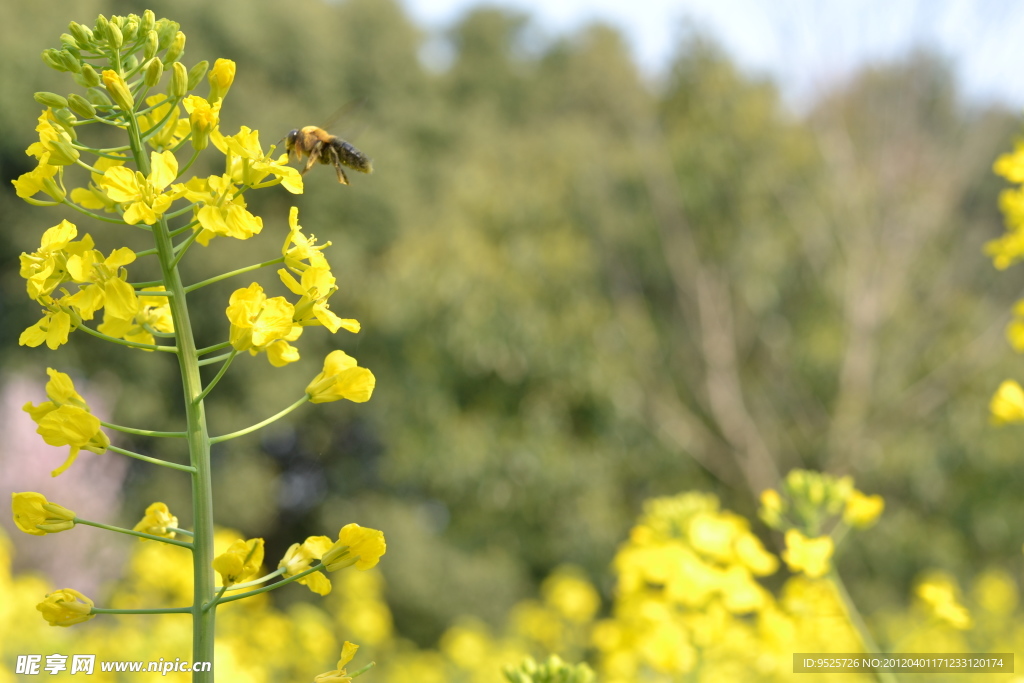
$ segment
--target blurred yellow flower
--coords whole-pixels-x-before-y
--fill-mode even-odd
[[[830,536],[825,536],[809,539],[797,530],[791,529],[785,533],[786,550],[781,554],[791,571],[797,572],[801,571],[811,578],[819,578],[827,573],[830,568],[830,559],[834,550],[834,544]]]
[[[43,618],[53,626],[61,626],[66,627],[86,621],[97,616],[91,613],[91,609],[94,605],[93,601],[77,591],[69,588],[65,588],[46,595],[44,600],[35,607],[42,613]]]
[[[43,495],[35,492],[12,493],[12,508],[14,521],[17,527],[22,531],[29,534],[42,536],[48,533],[55,533],[73,528],[75,516],[74,512],[54,503],[50,503]]]
[[[1024,390],[1019,383],[1013,380],[1005,380],[999,386],[990,403],[991,421],[996,425],[1024,421]]]
[[[1013,183],[1024,183],[1024,142],[1017,140],[1013,152],[1005,153],[999,156],[993,164],[993,172]]]
[[[918,597],[928,606],[935,617],[955,628],[962,630],[970,628],[973,623],[969,611],[957,600],[957,588],[953,579],[944,573],[934,573],[919,583],[915,591]]]
[[[884,509],[884,499],[877,494],[869,496],[855,489],[848,499],[843,514],[843,519],[846,524],[858,528],[866,528],[874,524]]]

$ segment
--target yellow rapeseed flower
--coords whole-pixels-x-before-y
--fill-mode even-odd
[[[301,272],[308,268],[315,267],[329,269],[329,264],[321,251],[332,244],[329,241],[317,247],[315,235],[305,236],[302,231],[302,227],[298,223],[298,207],[292,206],[289,213],[289,225],[290,229],[282,248],[282,253],[287,267],[296,272]]]
[[[55,305],[50,305],[51,300],[41,302],[48,307],[44,312],[44,317],[36,323],[23,331],[19,338],[19,345],[37,347],[44,343],[52,350],[56,350],[60,346],[68,341],[68,336],[71,330],[72,324],[71,316]]]
[[[323,370],[307,385],[306,392],[313,403],[332,402],[343,398],[356,402],[364,402],[369,400],[375,386],[375,378],[370,370],[357,366],[357,361],[340,350],[335,350],[326,357]]]
[[[340,530],[338,539],[320,559],[328,571],[333,571],[354,565],[360,570],[366,570],[376,566],[380,558],[386,551],[385,537],[381,531],[362,527],[354,523],[347,525]]]
[[[201,151],[207,147],[210,135],[219,125],[220,100],[212,104],[202,97],[192,95],[185,98],[182,103],[189,115],[189,122],[191,134],[191,142],[194,149]]]
[[[86,621],[96,616],[90,612],[94,604],[92,600],[73,589],[65,588],[46,595],[44,600],[36,606],[46,621],[52,626],[61,626],[66,627]]]
[[[355,655],[359,646],[345,640],[336,669],[328,672],[317,675],[314,679],[314,683],[350,683],[352,678],[346,675],[346,667]]]
[[[297,281],[286,269],[279,269],[278,274],[288,289],[301,297],[295,305],[294,323],[305,326],[319,324],[335,333],[342,328],[357,334],[361,328],[359,322],[353,319],[342,319],[329,310],[327,300],[337,289],[335,278],[327,268],[311,267],[302,272],[301,281]]]
[[[172,538],[176,537],[176,532],[168,529],[168,527],[178,527],[178,518],[170,513],[168,506],[161,502],[155,502],[147,507],[144,517],[133,527],[134,531],[167,538]],[[139,537],[140,541],[150,540]]]
[[[213,568],[222,575],[223,586],[230,586],[244,581],[256,575],[262,565],[264,554],[264,542],[262,538],[247,540],[236,540],[226,551],[213,560]]]
[[[62,202],[66,194],[59,181],[60,168],[41,161],[34,170],[24,174],[12,182],[15,188],[17,196],[34,205],[41,206],[52,206]],[[51,197],[54,201],[38,200],[33,197],[41,191]],[[54,176],[58,176],[58,181],[54,180]]]
[[[313,560],[320,560],[323,556],[332,546],[331,538],[324,536],[310,536],[301,544],[292,544],[280,562],[277,568],[287,568],[283,577],[290,577],[309,569]],[[332,587],[329,579],[328,579],[322,571],[312,573],[297,580],[297,582],[307,586],[312,591],[320,595],[326,595],[330,593]]]
[[[12,493],[12,508],[14,521],[17,527],[22,531],[29,534],[42,536],[48,533],[55,533],[73,528],[75,516],[74,512],[54,503],[50,503],[43,495],[35,492]]]
[[[238,351],[248,350],[254,356],[277,341],[292,341],[301,334],[302,328],[293,323],[294,307],[282,297],[267,298],[259,283],[253,283],[247,288],[237,290],[231,295],[226,313],[230,323],[229,339],[233,347]]]
[[[29,413],[38,426],[37,431],[50,446],[70,446],[68,459],[58,468],[52,472],[52,476],[58,476],[73,464],[80,450],[84,449],[99,454],[103,453],[110,444],[108,437],[102,432],[99,419],[91,414],[85,401],[75,390],[70,377],[64,373],[48,368],[50,379],[46,386],[47,395],[51,400],[36,406],[29,402],[23,406],[23,410]]]
[[[123,166],[116,166],[106,170],[99,184],[110,199],[116,202],[128,204],[123,216],[126,223],[134,225],[140,222],[149,225],[156,223],[159,218],[171,205],[176,197],[174,193],[163,192],[177,178],[178,164],[174,155],[170,150],[161,153],[151,152],[151,170],[148,176]]]
[[[231,59],[218,58],[208,75],[208,79],[210,86],[210,93],[209,102],[216,102],[222,99],[226,95],[234,81],[236,70],[236,64]]]

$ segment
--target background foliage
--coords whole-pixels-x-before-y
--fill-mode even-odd
[[[847,543],[837,563],[865,612],[906,600],[913,580],[926,568],[944,569],[966,581],[986,566],[1019,572],[1022,506],[1013,431],[989,427],[984,406],[999,380],[1015,371],[1001,334],[1016,288],[1014,275],[997,276],[980,247],[1001,232],[991,160],[1010,143],[1015,117],[961,100],[947,64],[927,53],[866,69],[799,115],[782,107],[773,84],[744,75],[716,45],[696,33],[683,40],[665,77],[654,84],[639,73],[615,28],[599,25],[541,41],[526,16],[495,9],[472,10],[445,36],[443,65],[419,59],[428,39],[392,0],[180,1],[153,5],[188,34],[186,62],[227,56],[240,66],[221,129],[258,128],[266,145],[299,125],[321,124],[346,101],[362,104],[332,128],[375,158],[375,174],[339,188],[331,171],[314,169],[298,199],[280,193],[253,206],[271,233],[285,234],[288,202],[297,201],[305,229],[328,241],[340,288],[331,308],[364,324],[358,337],[303,336],[306,371],[277,371],[258,358],[235,364],[208,410],[216,430],[227,432],[273,412],[336,342],[374,371],[379,385],[370,404],[307,412],[215,451],[218,519],[244,535],[267,537],[267,557],[280,557],[291,543],[350,519],[387,532],[389,552],[381,566],[397,634],[428,647],[462,614],[495,626],[559,564],[573,563],[611,599],[610,559],[647,498],[694,489],[715,492],[727,507],[753,519],[757,494],[794,466],[856,475],[859,489],[886,496],[887,512],[869,538]],[[117,351],[91,339],[77,339],[52,356],[16,346],[18,333],[36,319],[17,273],[17,257],[63,216],[55,208],[47,220],[15,197],[9,182],[32,166],[25,154],[38,108],[30,94],[61,83],[36,57],[74,20],[91,23],[96,14],[141,11],[133,2],[73,2],[12,3],[0,28],[1,73],[0,206],[0,349],[9,387],[25,376],[42,385],[45,363],[76,371],[121,423],[171,430],[179,421],[173,360]],[[134,463],[124,475],[116,518],[130,527],[152,499],[184,511],[182,483]],[[235,283],[224,283],[198,318],[201,346],[225,338],[224,302]],[[30,453],[4,449],[5,474],[20,491],[20,469],[50,470],[57,456],[40,448]],[[139,442],[128,447],[178,459],[172,444]],[[259,260],[242,243],[230,255],[235,267]],[[190,252],[197,273],[210,271],[213,252]],[[273,596],[282,610],[308,597],[298,590]],[[100,249],[108,248],[103,230],[90,227]],[[781,543],[755,524],[768,548]]]

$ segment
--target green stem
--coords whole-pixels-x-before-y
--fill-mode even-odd
[[[231,346],[231,341],[227,341],[221,343],[200,349],[197,351],[197,355],[200,356],[227,348]]]
[[[114,452],[136,459],[150,463],[159,465],[170,468],[193,473],[195,472],[195,468],[189,465],[184,465],[162,460],[117,447],[118,446],[108,445],[107,449]]]
[[[166,432],[132,428],[101,421],[100,424],[105,427],[121,432],[143,436],[158,437],[172,437],[183,438],[187,436],[185,432]]]
[[[286,567],[281,567],[275,571],[257,579],[243,583],[233,585],[225,589],[227,590],[234,591],[258,585],[263,583],[282,574],[286,571]]]
[[[273,590],[281,587],[313,573],[324,569],[323,565],[319,564],[302,572],[270,585],[257,589],[225,598],[220,600],[220,604],[242,599]]]
[[[203,611],[205,612],[216,606],[216,605],[227,589],[227,587],[221,587],[218,591],[213,600],[209,603],[203,606]]]
[[[848,592],[837,570],[833,567],[826,577],[833,586],[839,596],[848,620],[858,634],[867,653],[873,655],[882,655],[883,653],[874,639],[863,618]],[[884,670],[874,672],[881,683],[898,683],[898,678],[891,672]]]
[[[153,228],[164,286],[172,295],[168,301],[176,336],[186,418],[186,429],[191,464],[193,469],[192,488],[194,536],[193,551],[194,596],[191,611],[193,618],[193,661],[214,662],[215,609],[203,610],[203,606],[214,598],[214,571],[212,478],[210,459],[211,442],[207,428],[204,402],[195,400],[203,392],[194,336],[186,300],[186,291],[175,263],[175,252],[166,217],[162,217]],[[129,116],[129,131],[132,150],[139,171],[148,176],[150,172],[149,160],[144,152],[137,117]],[[193,672],[193,683],[213,683],[213,672]]]
[[[193,613],[193,607],[169,608],[139,609],[112,609],[91,607],[91,613],[100,614],[160,614]]]
[[[166,346],[146,344],[137,342],[133,342],[116,338],[97,331],[81,324],[78,328],[95,337],[121,345],[133,348],[176,353],[178,350],[176,346]]]
[[[82,524],[102,529],[116,532],[139,537],[145,539],[158,541],[190,549],[193,547],[191,543],[149,534],[114,526],[104,524],[83,519],[77,517],[73,520],[77,524]]]
[[[200,150],[194,150],[192,155],[188,162],[184,165],[186,166],[180,168],[176,179],[179,178],[186,173],[196,160],[200,154]]]
[[[177,252],[172,265],[176,266],[188,250],[190,246],[194,243],[201,231],[193,231],[183,242],[174,248]]]
[[[173,531],[177,533],[191,538],[194,536],[193,532],[188,530],[183,529],[176,527],[170,527],[166,527],[168,531]]]
[[[307,394],[287,408],[261,422],[244,429],[224,435],[210,438],[211,445],[243,436],[257,430],[283,417],[299,407],[310,399],[309,395]]]
[[[212,278],[190,285],[184,289],[186,292],[190,292],[213,283],[241,274],[269,266],[282,263],[284,262],[284,256],[276,259],[253,265],[222,274]]]
[[[121,225],[128,225],[124,220],[108,218],[85,209],[79,206],[65,197],[62,203],[79,212],[96,220]],[[148,226],[133,226],[136,227],[142,227],[147,230]]]
[[[193,400],[197,403],[203,400],[217,384],[224,375],[230,366],[234,358],[237,354],[237,350],[232,350],[228,357],[216,375],[203,390],[201,394]]]
[[[225,360],[230,357],[237,353],[233,348],[232,351],[224,354],[205,359],[199,361],[199,365],[203,366],[216,363]]]

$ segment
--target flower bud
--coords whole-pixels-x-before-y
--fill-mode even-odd
[[[128,21],[122,25],[122,32],[124,40],[129,43],[135,40],[138,34],[139,24],[137,15],[131,15]]]
[[[42,179],[42,188],[44,193],[45,193],[59,203],[64,201],[66,193],[62,187],[50,177],[46,177]]]
[[[103,14],[98,16],[94,29],[94,36],[101,41],[106,41],[108,37],[107,31],[109,26],[109,22]]]
[[[78,116],[84,119],[92,118],[96,116],[96,110],[92,103],[75,93],[68,96],[68,106],[70,110]]]
[[[119,49],[123,44],[124,40],[122,32],[116,23],[109,23],[107,28],[108,44],[115,49]]]
[[[172,73],[171,82],[168,93],[172,99],[184,97],[188,90],[188,75],[185,66],[180,62],[175,62],[172,66]]]
[[[48,48],[41,53],[42,61],[55,70],[63,72],[68,71],[68,69],[64,64],[59,51],[53,48]]]
[[[63,139],[57,139],[46,144],[50,152],[49,163],[56,166],[65,166],[73,164],[79,159],[79,152],[67,141]],[[63,126],[59,118],[57,123]]]
[[[55,109],[60,109],[68,106],[68,100],[60,95],[54,93],[42,91],[34,93],[33,98],[40,104]]]
[[[111,70],[104,70],[102,73],[102,80],[111,99],[115,102],[122,111],[128,112],[134,110],[134,100],[129,88],[121,76]]]
[[[197,87],[199,83],[206,74],[209,67],[209,62],[206,60],[202,60],[191,68],[188,73],[188,90],[191,90]]]
[[[201,97],[193,95],[185,98],[182,103],[188,113],[191,130],[191,142],[194,149],[198,151],[205,149],[208,145],[210,133],[217,127],[219,120],[219,105],[212,105]]]
[[[165,60],[169,62],[176,61],[182,56],[185,47],[186,37],[184,33],[180,31],[177,31],[173,40],[165,55]]]
[[[76,22],[71,22],[69,25],[69,30],[74,37],[79,47],[83,48],[91,46],[94,41],[92,32],[89,28],[79,24]]]
[[[59,55],[61,61],[65,67],[65,70],[75,73],[81,72],[81,62],[69,50],[65,49],[60,51]]]
[[[150,59],[156,55],[159,47],[159,38],[156,31],[150,30],[147,34],[144,50],[144,56],[146,59]]]
[[[214,67],[209,73],[208,78],[210,85],[210,94],[208,98],[212,104],[221,99],[227,94],[234,80],[236,68],[235,63],[231,60],[220,58],[215,63]]]
[[[159,57],[155,57],[150,60],[145,70],[144,81],[146,86],[151,87],[155,87],[159,82],[162,76],[164,68],[162,62]]]
[[[166,19],[161,19],[156,23],[156,28],[159,38],[159,45],[161,50],[165,49],[173,42],[180,27],[179,23]]]
[[[98,87],[91,87],[87,89],[87,99],[94,105],[98,107],[102,106],[105,107],[112,105],[111,101],[104,90]]]
[[[154,29],[156,22],[154,11],[148,9],[144,11],[141,20],[141,30],[144,32],[148,32]]]
[[[136,67],[138,67],[139,63],[138,57],[133,54],[126,57],[123,61],[123,67],[125,71],[130,73],[135,71]]]
[[[100,79],[99,75],[93,67],[89,64],[83,64],[80,76],[82,81],[82,85],[87,88],[92,88],[98,86],[100,83]]]
[[[75,37],[67,33],[63,33],[60,37],[60,41],[63,47],[75,49],[79,49],[79,45]]]

